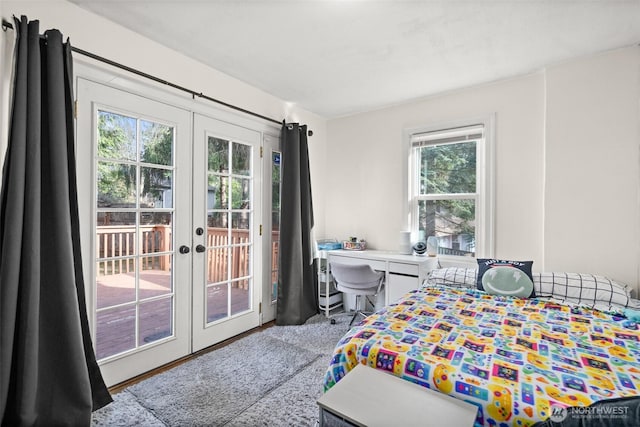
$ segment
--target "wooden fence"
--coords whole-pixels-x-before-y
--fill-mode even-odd
[[[135,261],[139,263],[140,271],[149,270],[169,271],[171,267],[171,255],[165,254],[171,250],[171,225],[155,225],[141,226],[137,245],[139,249],[136,255],[136,227],[132,226],[97,226],[96,252],[98,259],[98,275],[106,275],[125,274],[134,272]],[[250,257],[249,230],[232,229],[230,236],[227,228],[209,227],[207,231],[207,279],[209,283],[226,282],[229,278],[229,268],[231,272],[231,279],[249,276]],[[278,266],[279,238],[279,231],[274,231],[272,235],[272,259],[271,272],[277,271]]]
[[[130,273],[134,271],[136,250],[136,245],[140,249],[136,252],[141,256],[137,257],[141,270],[163,270],[168,271],[170,267],[170,255],[157,255],[155,254],[170,251],[171,247],[171,225],[149,225],[140,227],[139,239],[136,243],[136,226],[130,226],[97,226],[96,254],[99,259],[98,270],[100,275],[109,275]]]

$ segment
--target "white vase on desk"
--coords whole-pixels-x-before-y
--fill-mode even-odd
[[[411,237],[411,231],[401,231],[400,233],[400,237],[399,252],[402,254],[411,254],[412,252]]]

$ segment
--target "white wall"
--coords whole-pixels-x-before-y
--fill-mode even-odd
[[[638,283],[640,231],[640,213],[638,202],[640,169],[639,156],[640,47],[630,47],[565,63],[547,69],[547,99],[545,183],[545,257],[547,269],[577,270],[604,274],[634,285]]]
[[[326,227],[327,235],[341,239],[354,234],[365,239],[376,249],[397,249],[399,233],[406,221],[402,216],[404,166],[402,130],[407,128],[496,113],[496,138],[495,257],[515,259],[533,259],[535,271],[571,271],[600,273],[638,287],[640,229],[638,151],[640,52],[638,47],[629,47],[553,66],[534,74],[456,91],[385,109],[328,121],[328,157]],[[595,246],[596,239],[604,246]]]
[[[372,248],[393,250],[398,248],[399,233],[407,219],[402,217],[403,205],[403,179],[406,173],[407,160],[403,154],[403,129],[435,123],[495,114],[496,213],[497,227],[495,245],[496,255],[538,260],[542,258],[542,206],[535,200],[542,200],[543,180],[543,148],[540,142],[543,138],[543,130],[540,125],[544,115],[544,77],[542,73],[453,92],[419,101],[369,113],[328,121],[328,155],[330,170],[327,177],[331,191],[327,195],[326,225],[328,233],[341,239],[350,235],[366,238]]]
[[[297,121],[308,124],[315,134],[310,139],[310,158],[314,197],[314,207],[317,231],[322,235],[324,226],[325,162],[326,119],[318,116],[202,64],[89,12],[65,0],[22,0],[12,1],[0,0],[1,16],[13,23],[12,16],[26,15],[30,20],[40,20],[40,31],[57,27],[62,33],[64,38],[69,37],[73,46],[140,70],[212,97],[277,120]],[[0,72],[0,124],[1,130],[0,155],[6,139],[8,108],[4,88],[8,81],[12,65],[14,31],[0,32]],[[74,54],[74,59],[84,59],[80,54]]]

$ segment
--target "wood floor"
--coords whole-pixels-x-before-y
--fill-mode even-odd
[[[133,273],[118,274],[99,277],[97,281],[97,307],[95,348],[98,360],[158,341],[173,334],[172,298],[170,273],[158,270],[149,270],[141,273],[136,297],[135,278]],[[207,321],[212,322],[249,309],[250,290],[224,284],[210,287],[207,292]],[[229,297],[232,303],[228,306]],[[136,314],[138,321],[136,328]]]

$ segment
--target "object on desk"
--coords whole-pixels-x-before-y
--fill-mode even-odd
[[[438,253],[438,238],[435,236],[430,236],[427,238],[426,249],[427,255],[432,257],[437,255]]]
[[[343,241],[342,248],[346,250],[355,250],[359,251],[367,249],[366,248],[366,244],[365,240],[360,240],[355,242],[351,241]]]
[[[414,251],[416,255],[424,255],[427,251],[427,244],[426,246],[425,242],[417,242],[413,247],[413,251]]]
[[[318,250],[337,250],[342,248],[342,244],[335,239],[320,239],[316,241]]]
[[[412,254],[411,235],[411,231],[401,231],[400,233],[400,237],[399,252],[402,254]]]

